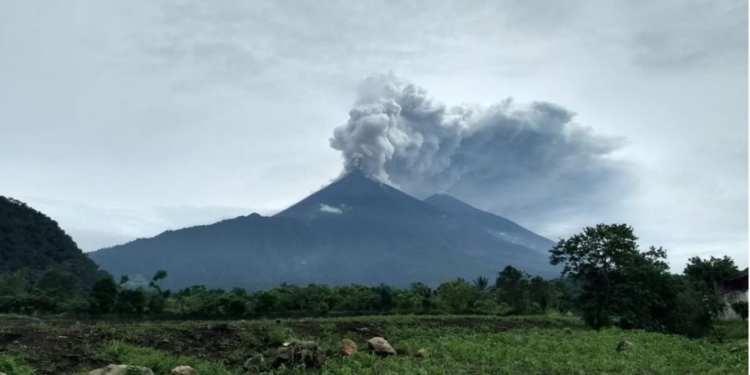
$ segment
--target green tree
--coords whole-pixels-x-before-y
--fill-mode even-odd
[[[558,310],[563,313],[571,312],[572,313],[578,313],[579,311],[577,300],[581,290],[578,282],[571,278],[558,278],[553,282],[557,291],[559,292],[558,297]]]
[[[152,279],[149,283],[149,287],[153,288],[154,289],[161,295],[162,291],[159,284],[158,283],[159,281],[165,279],[167,276],[167,271],[163,270],[158,270],[152,278]]]
[[[64,301],[74,298],[79,292],[79,279],[74,275],[68,271],[60,268],[49,268],[44,272],[34,286],[40,294],[58,301]]]
[[[689,258],[688,263],[683,272],[686,277],[693,282],[706,287],[707,289],[712,290],[723,281],[731,277],[736,275],[740,272],[733,259],[727,256],[720,258],[716,258],[712,256],[708,259],[704,260],[699,257]]]
[[[489,282],[488,278],[481,276],[480,276],[473,280],[473,283],[476,288],[480,293],[483,292],[487,291],[487,290],[489,286]]]
[[[164,297],[161,293],[149,293],[147,299],[147,306],[149,314],[159,314],[163,312],[165,307],[166,301]]]
[[[526,312],[528,300],[527,298],[529,279],[529,275],[511,266],[506,266],[498,275],[495,285],[496,291],[501,302],[505,303],[510,306],[515,314],[522,314]]]
[[[529,291],[530,299],[538,305],[542,313],[546,312],[549,307],[556,307],[559,296],[559,292],[554,283],[545,280],[538,276],[531,279],[529,283]]]
[[[274,294],[267,291],[264,291],[259,293],[256,299],[255,309],[255,313],[260,316],[264,316],[273,310],[275,304],[277,299]]]
[[[25,269],[22,269],[12,273],[0,275],[0,296],[12,296],[24,294],[26,293],[29,285],[28,275]]]
[[[457,313],[463,312],[471,308],[478,297],[477,289],[472,285],[460,279],[441,284],[437,290],[437,296],[448,305],[452,312]]]
[[[669,274],[666,259],[666,249],[651,247],[645,252],[640,251],[632,228],[624,224],[599,225],[594,228],[586,227],[583,232],[568,239],[562,239],[551,251],[551,264],[564,264],[563,276],[574,279],[581,288],[576,300],[585,322],[596,329],[615,324],[623,328],[634,328],[678,334],[694,337],[705,335],[712,327],[712,317],[703,301],[703,296],[685,276]]]
[[[433,294],[431,289],[423,283],[419,282],[411,283],[410,292],[415,295],[418,301],[416,305],[420,307],[422,313],[428,313],[433,309],[434,305],[434,301],[432,297]]]
[[[668,268],[665,261],[666,253],[663,249],[651,248],[648,252],[642,253],[638,250],[637,239],[632,228],[624,224],[616,224],[610,225],[600,224],[593,228],[588,227],[581,233],[566,239],[561,239],[550,251],[550,260],[553,265],[564,264],[562,275],[576,279],[583,287],[578,299],[585,323],[597,329],[613,324],[612,318],[624,315],[639,315],[628,313],[634,309],[647,309],[654,301],[649,299],[651,287],[648,283],[652,279],[665,273]]]
[[[99,280],[93,285],[90,298],[90,304],[92,312],[96,314],[107,314],[112,312],[118,297],[118,292],[117,285],[111,277],[107,277]]]
[[[122,314],[132,314],[140,316],[144,313],[147,306],[147,302],[146,293],[140,288],[133,290],[127,290],[127,289],[120,291],[117,302],[115,306],[115,311]]]
[[[683,272],[686,278],[696,285],[698,289],[704,296],[704,301],[707,307],[714,316],[720,316],[724,311],[726,306],[720,294],[718,289],[723,281],[738,274],[739,270],[732,259],[726,255],[722,258],[718,258],[712,256],[708,259],[704,260],[699,257],[690,258]]]
[[[385,312],[390,310],[395,306],[394,297],[394,289],[391,287],[384,284],[380,284],[379,286],[375,287],[375,290],[380,298],[379,305],[380,310]]]

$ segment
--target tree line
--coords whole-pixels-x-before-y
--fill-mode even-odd
[[[157,272],[146,287],[129,287],[127,276],[122,277],[118,283],[111,277],[104,277],[95,283],[88,295],[74,295],[58,292],[64,289],[67,281],[52,269],[30,289],[24,271],[0,276],[0,312],[28,314],[39,313],[72,313],[99,316],[113,315],[141,317],[226,318],[246,317],[250,318],[271,317],[375,314],[539,314],[558,309],[564,306],[565,293],[561,292],[570,288],[563,280],[545,280],[508,266],[492,282],[485,276],[469,281],[460,278],[444,283],[433,289],[419,281],[406,288],[398,288],[383,284],[375,286],[347,285],[332,287],[314,284],[302,286],[284,284],[272,289],[254,292],[239,288],[229,290],[213,289],[198,285],[174,291],[161,289],[158,282],[168,276],[164,269]],[[54,279],[54,282],[42,282],[43,279]]]
[[[716,287],[724,280],[742,273],[731,258],[691,258],[682,274],[669,273],[665,249],[652,247],[645,251],[640,250],[632,228],[624,224],[601,224],[558,242],[550,251],[550,263],[563,266],[561,278],[551,280],[535,277],[509,265],[492,278],[480,276],[472,280],[458,279],[446,282],[433,289],[418,281],[403,289],[382,284],[375,286],[351,285],[330,287],[325,285],[296,286],[284,284],[268,290],[252,292],[239,288],[229,290],[211,289],[198,285],[174,291],[163,290],[158,283],[169,275],[163,269],[154,274],[146,287],[129,287],[126,275],[117,282],[111,277],[103,277],[84,293],[75,293],[75,277],[62,270],[51,268],[33,281],[24,270],[0,275],[0,312],[27,314],[64,313],[97,316],[115,316],[157,318],[247,318],[374,314],[465,314],[524,315],[556,312],[580,316],[586,324],[596,329],[612,326],[628,329],[641,329],[699,337],[711,332],[714,322],[727,308]],[[732,306],[744,319],[747,315],[747,303],[739,302]]]

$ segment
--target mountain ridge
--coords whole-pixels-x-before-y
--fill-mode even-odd
[[[253,289],[272,287],[282,283],[299,284],[317,283],[335,285],[352,283],[406,285],[419,280],[433,285],[458,277],[492,276],[509,264],[533,274],[552,276],[554,268],[548,264],[547,255],[536,249],[510,242],[488,232],[485,227],[495,227],[498,223],[489,221],[484,225],[477,225],[482,215],[456,211],[415,198],[359,170],[353,170],[273,216],[262,216],[256,213],[205,225],[165,232],[151,238],[138,240],[89,253],[92,259],[117,276],[121,274],[151,274],[161,267],[171,273],[165,282],[165,287],[183,287],[196,284],[225,288],[238,286]]]

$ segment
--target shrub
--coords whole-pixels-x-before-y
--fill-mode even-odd
[[[748,302],[746,301],[739,301],[741,302],[736,302],[732,304],[731,305],[732,308],[742,319],[744,321],[747,319],[748,315]]]

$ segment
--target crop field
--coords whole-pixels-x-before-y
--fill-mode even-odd
[[[91,370],[115,363],[150,367],[156,375],[169,374],[172,368],[181,365],[193,366],[201,375],[229,375],[253,373],[280,374],[422,374],[426,375],[537,374],[746,374],[748,369],[747,326],[740,322],[722,324],[713,338],[700,340],[640,331],[604,330],[598,332],[586,328],[573,318],[551,317],[400,316],[379,316],[375,317],[215,322],[101,322],[51,321],[0,318],[0,371],[10,375],[87,374]],[[293,339],[313,341],[326,352],[325,363],[319,366],[290,363],[274,366],[270,363],[278,347]],[[381,357],[370,352],[365,341],[376,336],[384,337],[396,351],[396,355]],[[352,339],[360,348],[355,355],[344,356],[339,353],[341,339]],[[259,352],[267,359],[266,365],[246,371],[243,366],[246,360]],[[615,350],[623,340],[633,344],[623,350]]]

